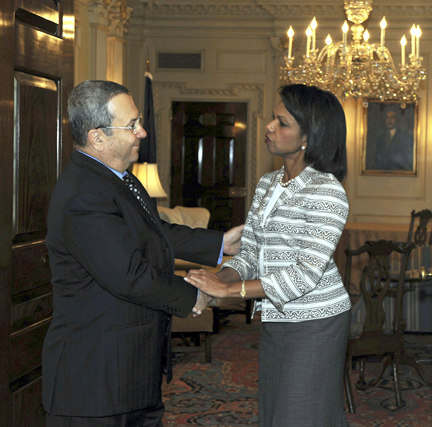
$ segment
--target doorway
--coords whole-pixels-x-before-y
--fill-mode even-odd
[[[171,207],[179,205],[191,207],[201,206],[207,208],[211,213],[209,228],[225,231],[236,225],[243,224],[245,219],[246,175],[246,141],[247,119],[247,102],[180,102],[174,101],[172,105],[171,154]]]

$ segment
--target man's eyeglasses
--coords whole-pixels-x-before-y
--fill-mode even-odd
[[[138,131],[139,126],[142,119],[142,114],[140,114],[138,118],[133,124],[132,126],[120,127],[99,126],[97,129],[123,129],[132,130],[135,135]]]

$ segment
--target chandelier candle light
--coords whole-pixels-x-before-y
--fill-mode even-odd
[[[385,44],[385,31],[387,24],[385,17],[381,21],[380,43],[369,43],[369,33],[361,24],[367,20],[372,9],[373,0],[344,0],[344,7],[348,20],[354,23],[351,27],[352,37],[352,42],[348,44],[347,35],[349,26],[346,20],[342,27],[342,41],[334,43],[330,35],[325,39],[326,45],[320,52],[316,47],[316,29],[318,25],[315,16],[306,31],[306,53],[303,57],[303,63],[294,68],[294,58],[292,54],[292,46],[294,34],[292,25],[287,32],[288,40],[288,50],[286,59],[286,67],[281,67],[281,78],[287,83],[299,83],[318,86],[322,89],[331,91],[342,99],[365,97],[371,97],[386,100],[412,101],[416,100],[420,82],[426,78],[426,72],[421,63],[423,59],[420,55],[420,42],[421,30],[419,26],[413,25],[410,32],[411,36],[411,52],[407,62],[405,48],[407,41],[405,34],[401,40],[401,54],[400,73],[396,71],[391,55]]]

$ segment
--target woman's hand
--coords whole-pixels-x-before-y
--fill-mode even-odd
[[[190,270],[185,278],[187,282],[209,295],[213,297],[222,298],[229,296],[229,292],[230,284],[224,282],[216,275],[206,270],[201,269],[199,270]]]

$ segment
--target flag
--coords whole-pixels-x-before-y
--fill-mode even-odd
[[[154,117],[154,111],[152,87],[152,77],[150,73],[146,71],[145,76],[145,95],[144,102],[143,123],[143,127],[147,133],[147,136],[141,140],[138,163],[148,162],[146,163],[157,163],[156,158],[156,137]]]

